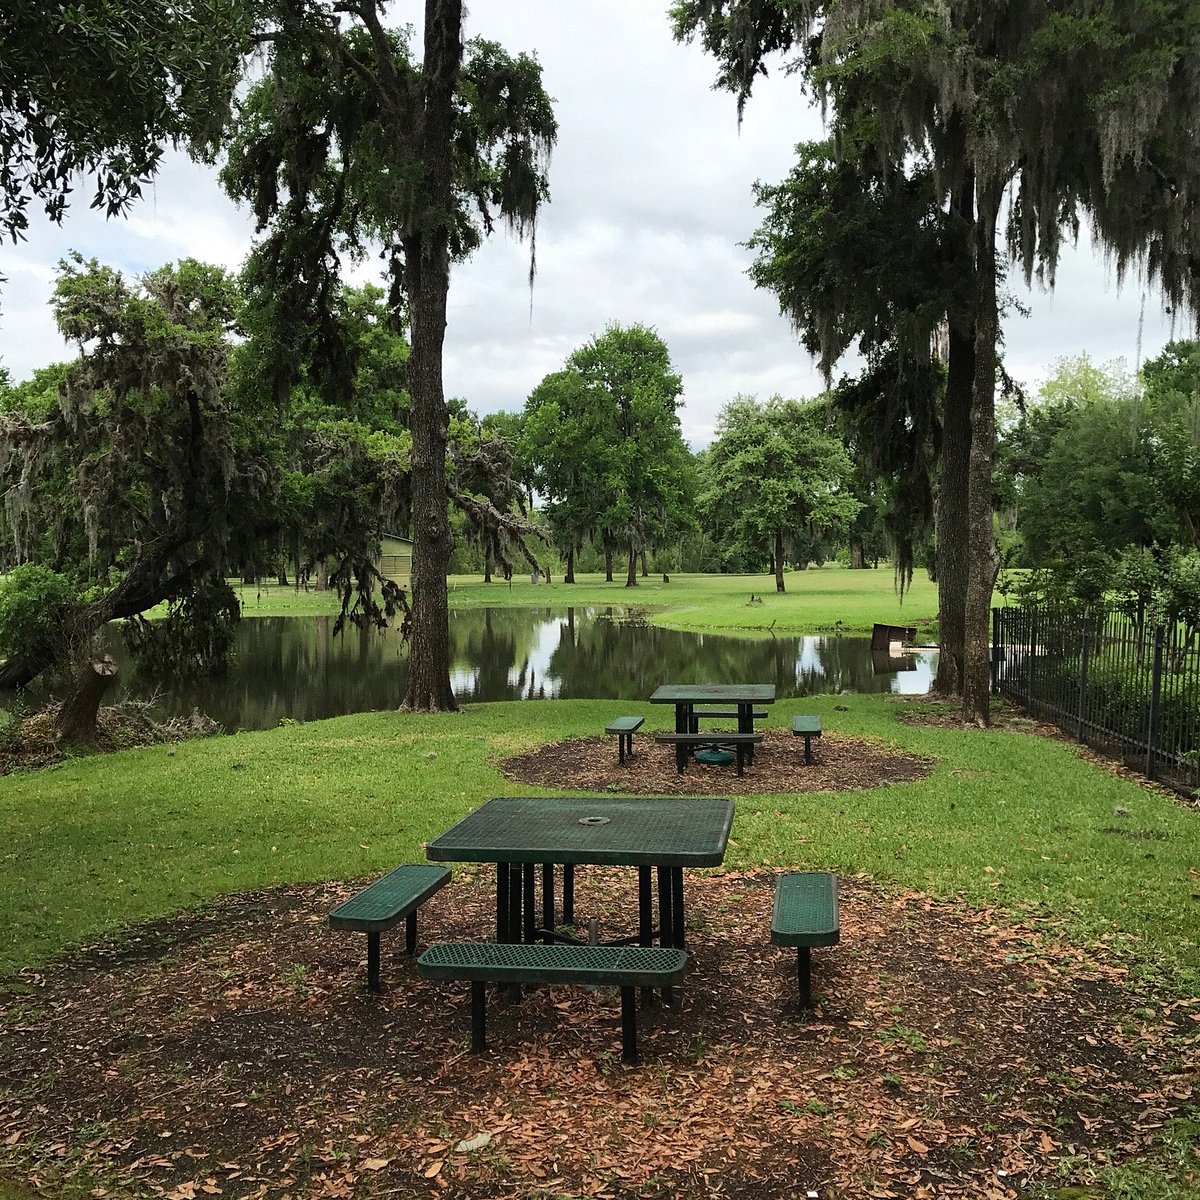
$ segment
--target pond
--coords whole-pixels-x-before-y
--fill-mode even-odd
[[[642,615],[617,608],[474,609],[451,613],[452,685],[460,702],[553,698],[645,699],[663,682],[775,682],[778,697],[834,692],[927,692],[936,662],[936,650],[919,650],[896,659],[872,656],[869,637],[793,636],[753,639],[666,630],[649,624]],[[283,719],[307,721],[356,712],[398,707],[407,683],[408,651],[397,631],[348,631],[335,639],[331,617],[278,618],[248,617],[238,625],[235,656],[225,676],[171,684],[152,681],[123,666],[121,683],[109,700],[155,696],[163,718],[201,710],[229,730],[274,728]],[[123,664],[126,659],[116,629],[109,631],[112,652]]]

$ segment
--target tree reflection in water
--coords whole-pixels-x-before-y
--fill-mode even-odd
[[[785,636],[751,639],[661,629],[616,608],[477,609],[451,613],[452,684],[463,702],[547,698],[606,698],[645,701],[662,682],[774,682],[779,698],[829,692],[925,692],[930,684],[936,651],[920,651],[904,657],[907,671],[876,673],[868,637]],[[397,706],[406,691],[407,651],[396,632],[349,631],[341,638],[331,637],[332,617],[304,618],[246,618],[238,628],[235,659],[224,678],[180,682],[152,680],[127,669],[122,672],[122,694],[145,698],[157,691],[164,717],[202,709],[229,730],[270,728],[286,719],[309,720]],[[111,651],[124,659],[118,635],[110,631]]]

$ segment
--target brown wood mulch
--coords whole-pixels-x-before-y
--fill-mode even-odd
[[[220,726],[199,711],[161,723],[150,716],[151,705],[131,702],[121,708],[101,707],[97,715],[97,735],[95,744],[84,751],[67,744],[60,738],[56,723],[61,705],[55,702],[32,714],[19,718],[0,734],[0,776],[16,771],[41,769],[80,753],[111,753],[132,747],[179,742],[220,732]]]
[[[0,1015],[0,1169],[41,1189],[86,1188],[94,1200],[127,1195],[182,1200],[221,1197],[679,1198],[1016,1197],[1034,1183],[1085,1183],[1093,1171],[1141,1155],[1193,1098],[1199,1002],[1140,995],[1119,965],[1095,961],[1033,927],[850,878],[842,883],[842,943],[814,953],[815,1010],[795,1009],[795,953],[768,945],[774,875],[688,874],[688,931],[692,968],[672,1007],[642,1010],[639,1068],[620,1063],[619,1006],[611,989],[534,989],[516,1002],[490,1001],[488,1053],[470,1055],[468,987],[421,980],[397,936],[385,938],[383,993],[364,991],[364,938],[328,930],[326,913],[354,889],[349,885],[291,888],[226,898],[24,976]],[[490,938],[495,920],[492,873],[467,867],[421,911],[422,940]],[[635,885],[632,871],[580,869],[576,915],[600,917],[605,935],[626,928]]]
[[[656,743],[651,732],[634,734],[634,755],[620,765],[615,737],[585,737],[563,740],[506,760],[500,767],[507,777],[518,781],[558,788],[578,788],[589,792],[616,791],[640,794],[747,795],[866,789],[921,778],[934,766],[930,760],[860,738],[829,732],[813,742],[813,764],[805,765],[803,740],[784,730],[764,730],[764,740],[756,749],[754,761],[739,779],[735,766],[708,766],[693,761],[682,774],[677,771],[674,746]]]

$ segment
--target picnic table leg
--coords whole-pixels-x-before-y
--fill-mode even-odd
[[[695,732],[694,726],[695,722],[692,713],[692,705],[684,703],[676,704],[676,733],[690,733]],[[686,770],[689,753],[688,748],[682,744],[677,744],[675,749],[677,770],[680,774]]]
[[[367,932],[367,961],[368,989],[373,992],[377,992],[381,989],[379,985],[380,971],[380,935],[379,931]]]
[[[415,910],[405,918],[406,923],[405,938],[405,947],[406,953],[410,955],[414,954],[416,948],[417,934],[417,912]]]
[[[673,879],[672,868],[659,865],[657,869],[659,912],[659,938],[660,946],[674,946],[674,936],[672,930],[672,922],[674,910],[672,899],[672,889]],[[673,1002],[672,989],[668,987],[663,987],[661,993],[664,1005],[671,1006]]]
[[[502,862],[497,864],[496,871],[497,878],[496,889],[496,935],[497,941],[503,943],[511,940],[508,934],[508,920],[509,904],[508,889],[509,877],[508,864]]]
[[[738,733],[753,733],[753,704],[738,703]],[[754,749],[752,745],[746,745],[746,757],[752,766],[754,758]],[[739,774],[741,774],[742,757],[739,752],[738,760]]]
[[[563,925],[574,926],[574,898],[575,864],[564,864],[563,875],[562,919]]]
[[[506,940],[512,942],[520,942],[522,932],[522,874],[520,864],[510,863],[506,865],[508,870],[508,935]]]
[[[522,889],[523,942],[530,943],[536,941],[536,922],[535,863],[526,863],[521,865]]]
[[[797,947],[797,979],[800,1005],[806,1008],[811,1007],[811,956],[809,947]]]
[[[653,940],[652,881],[651,866],[638,866],[639,926],[639,945],[651,945]]]
[[[635,1066],[638,1062],[637,1045],[636,1005],[634,1001],[635,989],[631,986],[621,986],[622,1017],[622,1056],[625,1063]]]
[[[638,866],[639,928],[639,944],[646,946],[652,945],[654,940],[653,917],[652,872],[649,865]],[[641,997],[643,1005],[649,1004],[653,998],[654,988],[643,987]]]
[[[684,898],[683,887],[683,867],[674,867],[670,869],[672,878],[671,885],[671,892],[673,945],[680,950],[685,949]]]
[[[555,928],[555,871],[553,863],[544,863],[542,867],[542,889],[543,927],[548,932],[545,939],[548,943],[553,940],[551,936]]]

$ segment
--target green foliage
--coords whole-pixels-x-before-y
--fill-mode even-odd
[[[557,130],[537,61],[525,55],[511,56],[493,42],[476,39],[465,46],[446,151],[451,157],[451,193],[448,211],[422,211],[423,155],[442,152],[423,144],[423,123],[415,117],[427,80],[409,45],[410,29],[384,30],[376,2],[358,7],[341,29],[320,11],[282,3],[258,6],[258,21],[271,31],[266,72],[239,105],[221,179],[229,194],[249,203],[265,236],[250,258],[246,284],[274,333],[264,367],[279,387],[293,383],[297,348],[313,385],[339,400],[351,390],[355,353],[334,308],[344,256],[359,262],[373,245],[382,242],[390,284],[386,306],[394,330],[404,318],[404,295],[417,276],[415,262],[406,276],[405,263],[425,233],[446,226],[452,259],[469,255],[499,220],[522,236],[533,232],[538,211],[548,194],[546,168]]]
[[[70,609],[59,614],[71,641],[81,644],[108,619],[133,616],[170,597],[186,608],[193,588],[252,556],[272,519],[277,477],[267,461],[271,429],[255,408],[237,404],[228,387],[228,359],[240,301],[236,282],[219,268],[189,260],[151,272],[132,286],[113,270],[74,254],[61,264],[52,304],[60,331],[79,346],[80,357],[66,366],[40,373],[30,384],[5,395],[1,470],[8,492],[10,556],[17,561],[39,559],[69,580],[73,592]],[[14,647],[2,670],[7,685],[26,682],[60,655],[65,636]]]
[[[219,576],[200,581],[184,595],[169,601],[166,616],[152,622],[137,614],[127,622],[123,630],[126,644],[137,660],[138,669],[153,676],[178,678],[190,675],[219,672],[227,662],[240,613],[237,597],[230,585]]]
[[[17,240],[28,227],[28,206],[37,199],[51,220],[60,222],[79,175],[90,176],[96,186],[91,205],[115,216],[125,210],[157,168],[165,144],[211,145],[223,126],[241,66],[249,8],[239,0],[125,0],[119,5],[74,4],[64,0],[6,0],[0,14],[0,232]]]
[[[806,563],[817,558],[815,538],[825,535],[844,535],[861,506],[848,489],[852,465],[839,439],[827,430],[828,410],[819,403],[804,404],[776,396],[762,404],[750,397],[738,397],[723,408],[718,421],[717,435],[707,458],[706,489],[699,502],[711,527],[722,531],[745,552],[758,555],[760,561],[792,548],[807,534],[803,556]]]
[[[1194,343],[1174,343],[1142,371],[1142,384],[1132,379],[1119,363],[1100,368],[1085,359],[1065,360],[1042,389],[1039,404],[1031,405],[1002,441],[999,459],[1006,496],[1017,512],[1018,528],[1034,564],[1051,566],[1069,576],[1079,574],[1089,560],[1107,559],[1112,565],[1124,555],[1124,565],[1109,583],[1122,592],[1148,597],[1147,571],[1159,570],[1169,548],[1200,549],[1200,392]]]
[[[59,631],[74,599],[75,589],[66,577],[44,566],[28,563],[14,568],[0,583],[0,655],[9,656],[41,643]]]
[[[930,171],[924,167],[896,176],[865,162],[837,158],[829,141],[797,146],[797,164],[782,185],[755,184],[756,201],[767,213],[748,245],[757,253],[749,274],[757,286],[775,292],[782,313],[789,318],[828,379],[843,354],[854,345],[870,361],[889,348],[919,363],[929,361],[930,337],[952,305],[969,301],[949,269],[944,218]]]
[[[672,366],[666,345],[654,331],[642,325],[624,327],[614,325],[568,356],[563,370],[546,377],[527,400],[522,446],[535,486],[548,498],[547,517],[562,552],[575,551],[589,536],[596,536],[606,546],[636,550],[658,547],[691,527],[692,459],[682,439],[677,412],[683,382]]]

